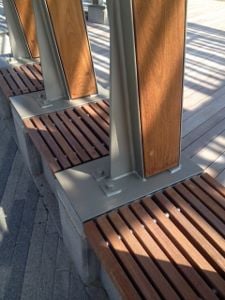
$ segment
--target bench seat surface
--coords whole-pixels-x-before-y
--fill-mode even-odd
[[[53,173],[54,173],[68,169],[86,162],[100,158],[109,154],[109,106],[108,101],[104,100],[91,103],[71,108],[64,110],[38,116],[23,120],[25,126],[31,139],[42,157],[46,162]]]
[[[123,299],[225,299],[225,188],[208,175],[204,174],[194,177],[162,191],[104,215],[85,223],[85,231],[89,242],[99,259],[102,266],[109,276]]]
[[[42,72],[41,67],[39,63],[32,64],[24,64],[24,65],[4,68],[0,68],[0,86],[3,93],[7,98],[9,97],[21,95],[30,93],[44,90],[44,86]]]

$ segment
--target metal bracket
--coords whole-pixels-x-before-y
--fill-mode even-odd
[[[175,174],[175,173],[180,171],[182,168],[182,164],[179,164],[178,166],[169,170],[169,171],[171,174]]]

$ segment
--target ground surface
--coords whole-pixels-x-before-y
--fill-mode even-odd
[[[4,122],[0,119],[0,299],[83,299],[104,298],[100,290],[95,288],[87,288],[82,285],[77,274],[72,265],[63,244],[58,227],[50,212],[55,209],[54,199],[45,191],[40,194],[37,190],[23,162],[22,158],[12,137]],[[195,162],[224,184],[225,180],[225,24],[224,20],[225,12],[225,2],[214,0],[189,0],[188,9],[187,49],[185,79],[184,115],[183,128],[183,152]],[[109,31],[106,26],[94,25],[89,25],[89,31],[98,81],[107,92],[109,88]],[[0,1],[0,49],[2,54],[1,65],[10,52],[2,7]]]

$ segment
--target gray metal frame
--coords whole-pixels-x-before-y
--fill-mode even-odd
[[[110,152],[111,156],[110,169],[110,178],[117,178],[126,176],[126,174],[135,173],[142,177],[144,176],[143,157],[139,101],[136,62],[136,56],[135,49],[132,4],[132,0],[114,1],[108,0],[109,19],[111,34],[111,115],[111,139]]]
[[[63,100],[70,100],[70,95],[68,86],[64,70],[58,48],[53,27],[46,0],[32,0],[33,6],[36,22],[38,41],[40,50],[40,54],[42,65],[42,69],[44,80],[46,95],[46,100],[44,104],[54,101]],[[90,48],[90,42],[89,45]]]
[[[12,50],[13,56],[18,59],[22,58],[26,58],[30,59],[32,58],[28,44],[21,24],[14,0],[3,0],[4,9],[8,26],[9,32],[10,42]]]
[[[52,27],[51,19],[48,10],[47,4],[45,0],[32,0],[36,23],[40,55],[42,66],[46,96],[46,101],[50,102],[60,100],[69,100],[69,93],[61,60],[55,38],[54,31]]]

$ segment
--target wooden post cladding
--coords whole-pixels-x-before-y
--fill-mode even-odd
[[[143,147],[143,151],[145,172],[145,176],[149,176],[179,165],[180,153],[181,124],[182,106],[184,62],[185,29],[186,13],[186,0],[133,0],[134,27],[136,48],[136,54],[138,78]]]
[[[66,79],[69,92],[72,99],[92,95],[97,93],[97,89],[93,65],[88,39],[85,23],[83,10],[81,0],[46,0],[54,31],[56,41],[59,53],[65,74]]]
[[[28,47],[33,58],[38,58],[39,56],[39,51],[37,37],[36,32],[36,28],[34,15],[32,5],[32,0],[15,0],[15,4],[21,25],[24,32],[25,37],[27,41]]]

